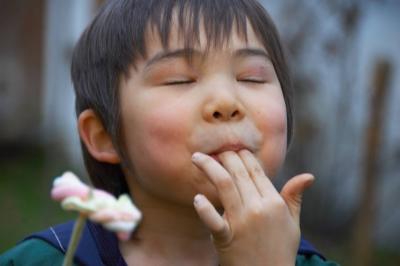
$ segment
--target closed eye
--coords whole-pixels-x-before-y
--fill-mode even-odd
[[[249,78],[247,79],[238,79],[239,82],[253,83],[262,84],[267,82],[268,81],[261,79],[257,79]]]
[[[172,80],[174,81],[169,81],[162,84],[166,86],[179,85],[190,84],[196,81],[194,80]]]

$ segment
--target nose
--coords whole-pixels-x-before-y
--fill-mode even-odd
[[[240,121],[244,116],[244,109],[241,103],[234,97],[225,95],[225,97],[220,95],[219,97],[215,97],[209,102],[204,106],[203,115],[204,119],[208,122],[213,122],[213,123],[217,122]]]

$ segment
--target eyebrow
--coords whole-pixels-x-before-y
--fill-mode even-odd
[[[145,69],[146,69],[150,67],[156,63],[167,59],[176,58],[187,58],[189,54],[190,55],[199,55],[203,54],[199,51],[191,48],[182,48],[184,49],[180,49],[169,51],[170,50],[164,51],[162,51],[158,53],[146,62]]]
[[[204,53],[198,50],[190,48],[184,48],[175,50],[169,51],[170,50],[165,51],[162,51],[158,53],[146,62],[145,69],[146,69],[157,63],[157,62],[169,59],[176,58],[187,58],[189,54],[190,55],[203,55]],[[238,57],[259,56],[263,57],[267,60],[270,61],[271,59],[269,55],[265,50],[257,48],[243,48],[235,51],[233,55],[234,57]]]
[[[255,56],[259,56],[263,57],[269,61],[271,60],[270,56],[269,55],[265,50],[257,48],[242,48],[235,51],[234,56],[235,57],[242,57]]]

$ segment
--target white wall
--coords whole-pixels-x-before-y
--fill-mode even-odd
[[[92,18],[94,6],[94,0],[48,0],[46,8],[46,19],[44,59],[44,75],[43,128],[43,141],[56,145],[60,144],[62,148],[71,162],[79,165],[82,164],[81,154],[77,131],[74,104],[74,94],[70,76],[70,61],[73,47],[82,32]]]

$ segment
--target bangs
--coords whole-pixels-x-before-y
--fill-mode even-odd
[[[106,43],[119,45],[121,47],[112,47],[113,53],[120,53],[118,60],[119,70],[128,75],[128,66],[135,66],[138,59],[147,57],[147,51],[146,36],[149,32],[157,34],[164,49],[168,50],[172,26],[177,26],[178,38],[183,41],[184,48],[192,48],[200,43],[200,31],[203,26],[206,41],[205,46],[205,53],[211,48],[222,47],[229,39],[234,28],[238,36],[247,41],[247,25],[249,21],[260,42],[264,33],[262,29],[273,25],[262,6],[257,1],[235,0],[152,0],[143,1],[135,0],[109,2],[100,13],[98,17],[100,21],[92,25],[108,25],[109,33]],[[190,53],[191,49],[185,49],[187,56],[191,57]],[[105,54],[110,51],[109,47],[105,48]],[[120,57],[125,56],[125,60]]]
[[[176,25],[179,39],[183,40],[184,48],[192,48],[200,44],[200,37],[201,27],[205,28],[204,33],[206,41],[205,51],[207,51],[211,48],[216,48],[224,46],[228,41],[235,27],[237,35],[247,41],[247,23],[244,5],[239,1],[223,1],[216,1],[214,0],[212,4],[207,1],[155,1],[155,7],[151,8],[152,12],[150,15],[149,25],[152,30],[157,32],[160,38],[163,48],[168,51],[172,24]],[[191,51],[191,49],[184,49],[187,51]],[[156,5],[162,5],[160,8]]]

